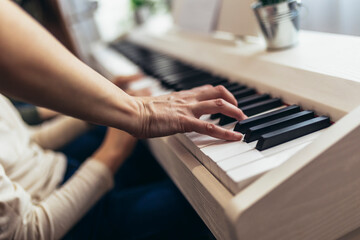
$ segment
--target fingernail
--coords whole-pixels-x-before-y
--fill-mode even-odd
[[[241,116],[238,116],[240,117],[236,120],[240,121],[244,120],[248,118],[248,116],[244,114],[241,114]]]
[[[243,136],[243,134],[236,132],[234,132],[234,140],[242,140]]]

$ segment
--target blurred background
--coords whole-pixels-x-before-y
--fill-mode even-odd
[[[170,15],[172,6],[175,4],[175,0],[64,0],[17,0],[16,2],[38,20],[56,36],[61,42],[87,62],[88,58],[87,54],[90,43],[99,40],[108,42],[113,40],[151,18],[163,15],[163,16]],[[302,0],[303,6],[301,14],[301,28],[303,29],[316,31],[360,36],[360,0]],[[163,21],[172,21],[170,17],[161,19]],[[231,0],[234,1],[244,1],[242,0]]]

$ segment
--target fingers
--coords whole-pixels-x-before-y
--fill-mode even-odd
[[[114,84],[121,88],[127,87],[125,86],[130,83],[138,80],[142,78],[144,76],[140,73],[136,74],[127,76],[116,76],[112,81]]]
[[[138,80],[143,77],[143,74],[139,73],[136,74],[124,76],[116,76],[113,81],[113,82],[117,82],[117,81],[119,82],[126,83]]]
[[[226,101],[220,98],[218,98],[218,99],[205,101],[194,104],[192,110],[195,117],[198,118],[204,114],[208,114],[221,113],[225,115],[236,119],[239,121],[243,120],[247,118],[243,112],[240,109]]]
[[[198,95],[197,98],[198,101],[204,101],[219,98],[221,98],[234,105],[235,106],[237,106],[237,101],[235,98],[224,86],[220,85],[219,85],[215,87],[208,85],[207,86],[203,86],[198,88],[193,89],[197,92]]]
[[[151,96],[151,92],[149,88],[143,88],[145,89],[135,90],[129,89],[125,90],[126,93],[132,96],[139,96],[137,97],[146,96]]]
[[[198,119],[192,118],[188,120],[185,128],[187,132],[194,131],[203,134],[211,136],[217,138],[230,141],[237,141],[241,140],[243,136],[241,133],[224,129],[215,125]]]

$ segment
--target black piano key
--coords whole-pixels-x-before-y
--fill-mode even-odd
[[[271,99],[263,101],[246,106],[245,106],[241,108],[245,115],[250,116],[251,116],[267,111],[283,105],[283,103],[281,99],[277,98],[272,98],[274,99]]]
[[[185,76],[182,78],[173,78],[176,80],[170,81],[164,79],[160,79],[162,84],[163,85],[168,88],[174,89],[176,86],[177,85],[182,82],[189,82],[199,79],[206,78],[210,78],[212,77],[207,74],[203,74],[199,73],[201,74],[196,74]]]
[[[276,108],[282,106],[283,104],[282,100],[278,98],[274,98],[272,99],[271,99],[248,105],[241,108],[245,115],[250,116]],[[223,115],[222,115],[219,122],[219,125],[222,126],[236,121],[236,119]]]
[[[185,80],[183,79],[195,77],[197,76],[199,77],[202,75],[211,76],[210,74],[202,72],[202,71],[195,70],[191,70],[183,73],[176,73],[169,75],[166,76],[161,79],[163,81],[169,84],[174,84],[174,85],[183,81]]]
[[[240,132],[244,134],[245,134],[248,129],[254,126],[262,124],[270,121],[290,115],[301,111],[300,107],[296,105],[292,105],[285,108],[280,109],[272,112],[266,113],[256,117],[246,119],[237,123],[234,129],[234,131]]]
[[[174,74],[178,74],[178,73],[182,74],[186,72],[194,71],[195,69],[185,66],[178,66],[170,65],[164,68],[160,68],[156,66],[150,65],[143,68],[146,69],[150,72],[153,73],[151,74],[160,78],[168,76]]]
[[[248,143],[257,140],[261,137],[261,135],[280,129],[297,124],[298,123],[314,118],[315,116],[314,112],[310,111],[303,111],[298,113],[297,113],[281,118],[262,124],[252,127],[247,131],[244,137],[244,141]]]
[[[203,74],[205,73],[195,70],[188,70],[184,72],[174,73],[170,74],[163,77],[163,80],[168,82],[177,81],[187,77],[190,77]]]
[[[182,90],[186,90],[190,89],[204,85],[209,84],[214,86],[219,85],[226,82],[228,80],[221,78],[210,77],[210,78],[195,79],[194,81],[188,81],[184,83],[180,83],[176,85],[175,85],[174,89],[178,91]]]
[[[229,90],[229,88],[235,87],[240,85],[239,84],[235,82],[228,82],[224,84],[222,84],[225,88]]]
[[[270,95],[267,94],[259,95],[256,94],[251,96],[243,98],[242,98],[238,100],[238,107],[240,108],[244,106],[269,99],[270,99]],[[212,114],[210,117],[210,119],[216,119],[221,117],[223,115],[220,113],[215,113],[217,114]]]
[[[195,83],[201,84],[201,82],[203,83],[209,80],[214,78],[211,75],[207,74],[199,74],[201,75],[197,75],[186,77],[185,77],[176,81],[165,81],[163,85],[165,85],[169,88],[175,89],[178,90],[189,89],[195,86],[197,86]]]
[[[244,85],[242,85],[236,84],[238,85],[232,86],[227,88],[227,90],[233,93],[234,92],[248,88]]]
[[[212,77],[210,74],[195,70],[190,71],[175,73],[160,78],[160,80],[161,80],[169,85],[174,86],[181,83],[186,83],[184,82],[189,81],[190,82],[195,80],[196,79],[210,78]]]
[[[214,113],[216,114],[211,114],[210,117],[210,119],[214,120],[215,119],[219,118],[223,115],[220,113]]]
[[[232,93],[236,99],[239,99],[249,96],[256,94],[256,90],[252,88],[247,88],[243,89],[233,92]]]
[[[224,126],[225,125],[236,121],[236,119],[230,117],[225,115],[221,114],[220,121],[219,119],[219,124],[220,126]]]
[[[178,73],[182,73],[190,71],[194,71],[195,69],[191,67],[183,65],[175,64],[171,64],[169,63],[168,65],[162,66],[151,64],[144,67],[146,68],[153,73],[153,75],[161,77],[165,77],[165,76]]]
[[[262,135],[257,144],[256,147],[257,150],[261,151],[278,145],[292,140],[306,135],[328,127],[331,125],[329,117],[321,116],[322,117],[317,117],[285,128],[281,129]]]
[[[191,88],[195,86],[202,85],[207,81],[219,81],[219,79],[211,75],[206,73],[207,74],[198,75],[194,77],[180,80],[181,81],[177,81],[173,82],[173,86],[176,87],[187,88]]]
[[[143,64],[147,63],[147,65],[162,64],[167,64],[172,63],[170,64],[177,63],[177,61],[173,59],[171,59],[167,57],[161,56],[154,54],[149,53],[145,55],[144,54],[141,56],[142,60],[141,63]]]
[[[270,95],[268,94],[264,94],[260,95],[254,95],[239,99],[238,102],[238,107],[240,108],[244,106],[250,105],[255,103],[270,99]]]

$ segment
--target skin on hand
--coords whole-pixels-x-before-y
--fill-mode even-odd
[[[45,120],[47,120],[56,116],[60,114],[59,113],[50,109],[45,108],[41,107],[36,107],[37,110],[40,117],[40,119]]]
[[[151,96],[151,90],[149,88],[146,88],[138,90],[133,90],[129,89],[125,90],[126,93],[132,96],[138,97],[145,96]]]
[[[180,132],[189,132],[194,131],[227,140],[239,140],[243,137],[240,133],[229,131],[198,119],[203,114],[221,113],[240,120],[247,118],[236,106],[236,100],[223,86],[216,87],[206,86],[158,97],[131,97],[102,76],[77,59],[37,23],[27,15],[11,1],[0,1],[0,91],[15,98],[21,99],[39,106],[47,107],[62,113],[94,123],[110,126],[127,131],[137,137],[151,137],[164,136]]]
[[[132,152],[137,141],[137,139],[131,135],[123,131],[113,128],[108,128],[105,138],[102,144],[99,148],[94,154],[93,157],[94,159],[103,163],[110,169],[113,174],[115,174],[117,170],[131,153]],[[129,89],[125,91],[130,95],[137,96],[150,96],[151,92],[147,89],[135,90],[129,90]]]
[[[127,89],[129,84],[133,82],[137,81],[144,77],[143,74],[139,73],[137,74],[125,76],[120,75],[115,77],[114,78],[112,81],[115,85],[124,90]]]
[[[237,106],[237,101],[231,93],[222,86],[215,87],[208,85],[189,90],[178,92],[158,97],[138,98],[139,105],[140,121],[133,133],[136,136],[142,138],[162,136],[178,133],[190,132],[194,131],[203,134],[209,135],[220,139],[236,141],[242,139],[242,134],[219,127],[215,125],[198,119],[201,115],[208,114],[221,113],[234,118],[240,121],[248,118]]]

